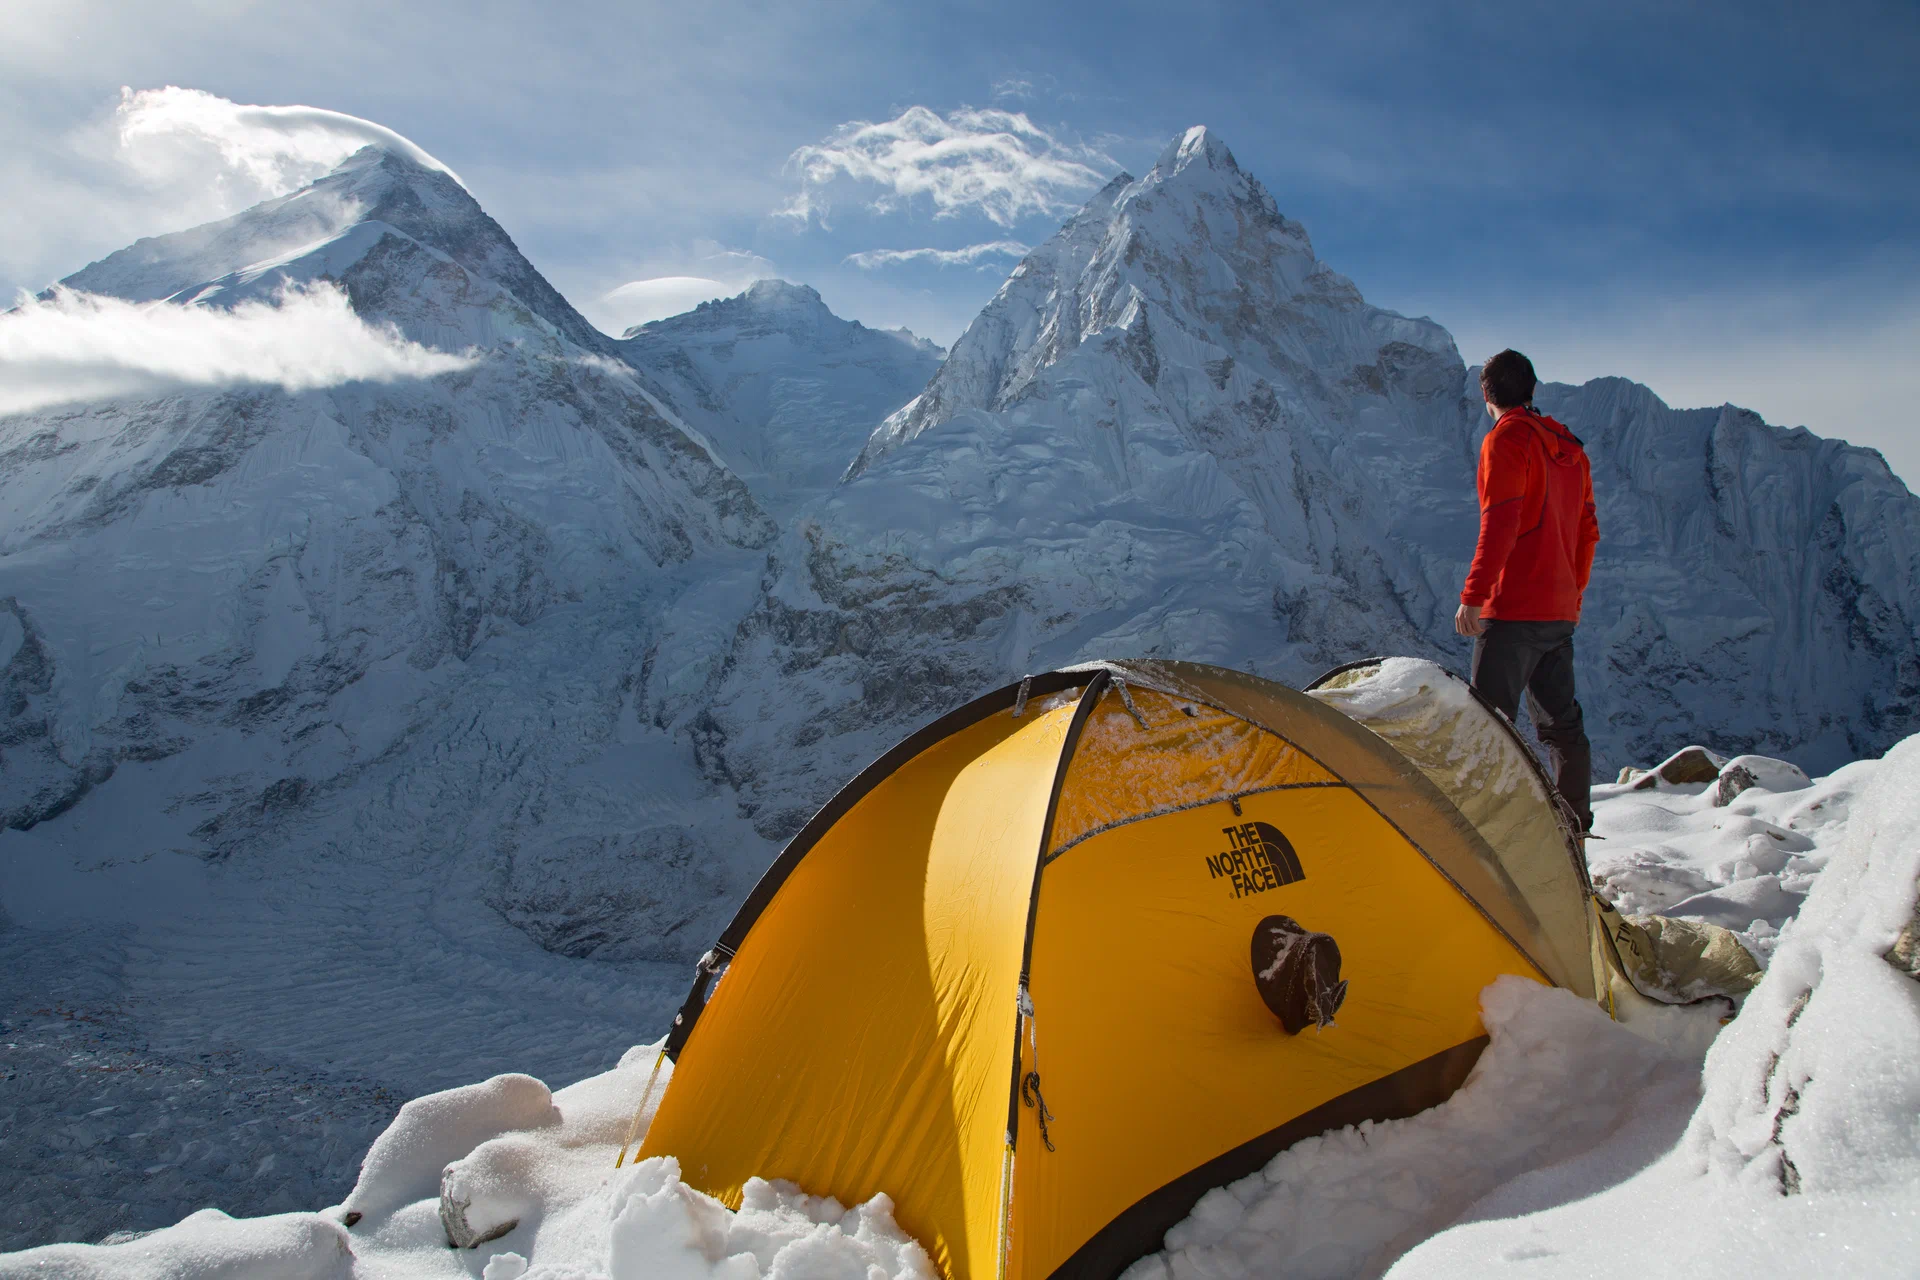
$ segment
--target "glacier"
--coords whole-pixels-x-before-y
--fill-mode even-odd
[[[342,1113],[507,1070],[580,1080],[663,1026],[698,956],[782,842],[842,782],[909,730],[987,687],[1088,657],[1166,655],[1236,666],[1295,683],[1354,656],[1396,652],[1466,665],[1449,620],[1474,539],[1473,464],[1485,422],[1469,367],[1442,326],[1371,307],[1209,130],[1177,137],[1143,178],[1120,175],[1020,264],[951,351],[835,316],[813,289],[776,281],[613,338],[586,323],[450,175],[373,147],[316,183],[210,226],[141,241],[66,278],[68,289],[143,304],[233,309],[290,287],[339,287],[362,319],[474,364],[430,377],[302,390],[240,385],[87,401],[0,418],[0,929],[8,1008],[112,1008],[101,1041],[205,1082],[204,1054],[234,1049],[237,1073],[299,1072]],[[1786,758],[1815,773],[1878,754],[1920,725],[1920,505],[1875,453],[1726,407],[1675,411],[1634,382],[1542,386],[1538,403],[1584,438],[1594,460],[1603,540],[1580,637],[1582,695],[1600,764],[1648,763],[1688,740]],[[170,1220],[232,1181],[223,1164],[167,1148]],[[110,1161],[96,1191],[54,1178],[45,1204],[111,1196]],[[231,1124],[212,1102],[187,1106],[212,1134]],[[49,1084],[48,1107],[104,1104]],[[72,1231],[128,1226],[108,1205]],[[261,1107],[294,1106],[262,1083]]]

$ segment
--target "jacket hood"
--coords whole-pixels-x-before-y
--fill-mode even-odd
[[[1533,428],[1550,460],[1562,466],[1575,466],[1584,453],[1582,442],[1557,420],[1529,409],[1514,409],[1503,412],[1495,428],[1511,420],[1523,421]]]

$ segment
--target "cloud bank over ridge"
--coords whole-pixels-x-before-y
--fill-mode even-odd
[[[407,339],[391,328],[369,325],[354,313],[344,291],[325,282],[281,291],[274,303],[247,300],[229,310],[170,303],[140,304],[62,289],[0,314],[0,416],[109,397],[160,395],[186,390],[253,384],[300,392],[362,380],[386,382],[426,378],[470,368],[479,360],[475,354],[441,352]]]

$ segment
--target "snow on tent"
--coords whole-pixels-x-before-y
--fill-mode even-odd
[[[1456,712],[1454,764],[1475,760],[1489,773],[1443,768],[1449,752],[1431,734],[1446,714],[1406,717],[1405,697],[1366,698],[1383,665],[1337,673],[1316,698],[1225,668],[1173,662],[1098,663],[1036,676],[970,703],[901,742],[844,789],[789,843],[709,954],[664,1049],[676,1066],[639,1154],[676,1156],[686,1182],[736,1205],[749,1177],[781,1178],[852,1205],[884,1192],[949,1280],[1111,1277],[1150,1252],[1208,1189],[1253,1172],[1295,1141],[1349,1124],[1407,1116],[1443,1101],[1463,1082],[1486,1042],[1477,998],[1499,975],[1515,974],[1605,1001],[1612,983],[1582,861],[1545,784],[1509,725],[1444,684],[1454,678],[1424,662],[1426,700]],[[1380,688],[1409,684],[1396,665]]]

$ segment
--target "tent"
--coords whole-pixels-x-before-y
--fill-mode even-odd
[[[708,955],[663,1050],[676,1066],[639,1154],[676,1156],[685,1181],[736,1206],[748,1177],[780,1178],[851,1204],[883,1192],[949,1280],[1111,1277],[1153,1250],[1206,1190],[1254,1171],[1297,1140],[1351,1123],[1407,1116],[1444,1100],[1462,1083],[1485,1044],[1476,997],[1497,976],[1513,973],[1606,1002],[1613,982],[1582,861],[1542,776],[1504,719],[1458,694],[1429,663],[1427,711],[1367,693],[1406,682],[1378,659],[1334,674],[1311,696],[1233,670],[1176,662],[1099,663],[1034,676],[961,707],[898,744],[831,800],[788,844]]]

